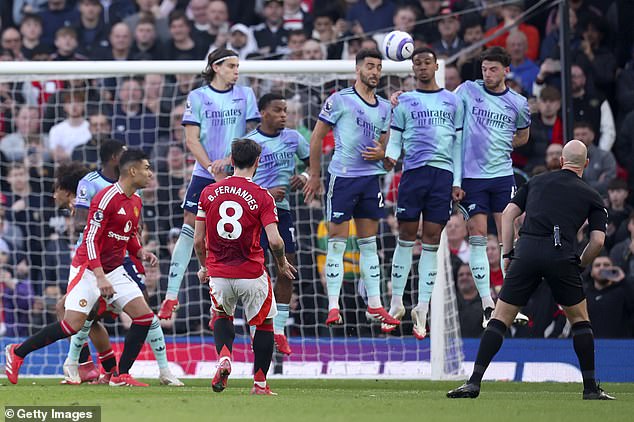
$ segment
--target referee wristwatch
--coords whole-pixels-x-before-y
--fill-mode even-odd
[[[514,248],[507,253],[502,255],[502,258],[505,259],[512,259],[514,256]]]

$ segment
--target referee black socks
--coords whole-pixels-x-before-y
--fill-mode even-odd
[[[480,385],[484,374],[488,366],[501,347],[507,328],[503,322],[497,319],[491,319],[488,324],[482,336],[472,374],[468,382],[476,385]]]
[[[592,327],[589,321],[582,321],[574,324],[572,326],[573,347],[577,355],[582,375],[584,387],[584,391],[596,391],[597,389],[595,378],[594,340]]]

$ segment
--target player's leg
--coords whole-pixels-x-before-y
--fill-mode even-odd
[[[90,338],[98,353],[98,358],[102,368],[102,372],[97,380],[92,383],[97,384],[108,384],[112,375],[117,371],[117,364],[116,357],[112,349],[108,332],[102,323],[98,321],[95,321],[92,326],[89,334]]]
[[[193,175],[186,192],[185,198],[182,206],[184,210],[184,223],[182,227],[171,258],[166,299],[162,304],[158,315],[162,319],[169,319],[172,313],[178,305],[178,294],[183,277],[191,259],[194,241],[194,232],[195,218],[198,208],[199,197],[202,190],[214,180]]]
[[[209,278],[209,292],[211,300],[212,319],[211,323],[214,333],[214,341],[218,357],[217,368],[216,372],[212,380],[212,389],[216,392],[221,392],[226,388],[228,377],[231,372],[232,348],[235,337],[235,331],[233,317],[238,298],[233,288],[231,280],[220,278]]]
[[[269,318],[260,324],[256,326],[256,330],[253,342],[254,358],[254,385],[250,394],[265,395],[275,395],[267,384],[266,375],[268,373],[272,359],[274,345],[273,324],[273,319]]]
[[[80,330],[71,337],[67,356],[63,365],[64,379],[61,383],[73,385],[77,385],[83,382],[90,382],[99,377],[99,372],[95,366],[89,351],[87,340],[99,307],[99,300],[92,309]],[[64,296],[59,302],[66,301]]]

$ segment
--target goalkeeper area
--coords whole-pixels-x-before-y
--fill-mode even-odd
[[[483,383],[483,394],[476,400],[445,400],[445,392],[455,386],[455,382],[360,380],[274,380],[274,386],[279,395],[275,397],[248,397],[251,380],[229,380],[229,387],[221,394],[211,394],[208,379],[188,380],[186,387],[172,388],[153,386],[144,389],[112,388],[105,386],[60,386],[57,379],[44,379],[40,378],[21,383],[16,386],[0,386],[0,402],[4,405],[57,405],[101,406],[101,421],[150,421],[199,420],[201,414],[213,420],[277,422],[300,420],[304,422],[393,421],[411,421],[424,419],[431,421],[525,421],[532,422],[541,417],[556,420],[587,421],[600,419],[605,422],[626,420],[634,411],[634,384],[605,383],[606,388],[620,399],[605,406],[596,406],[603,403],[581,402],[578,383]]]

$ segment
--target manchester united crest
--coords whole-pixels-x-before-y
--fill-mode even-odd
[[[136,218],[137,217],[139,216],[139,209],[135,206],[133,211]]]

